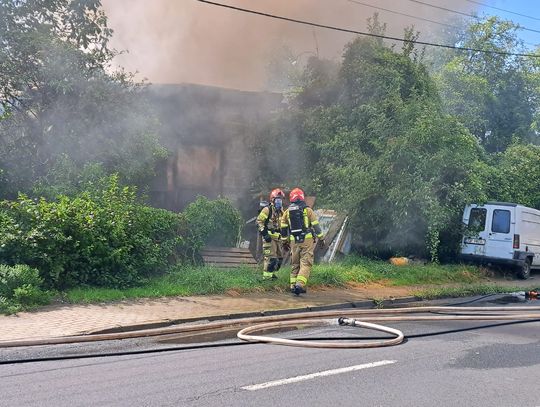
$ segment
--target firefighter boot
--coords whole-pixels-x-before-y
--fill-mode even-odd
[[[299,296],[299,295],[307,292],[305,288],[298,284],[296,284],[292,292],[297,296]]]

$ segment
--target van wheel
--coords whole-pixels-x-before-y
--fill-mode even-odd
[[[530,259],[526,259],[523,264],[521,268],[518,271],[517,276],[521,279],[527,279],[530,277],[531,269],[531,263]]]

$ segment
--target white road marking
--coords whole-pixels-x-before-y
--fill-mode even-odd
[[[330,370],[289,378],[272,381],[264,383],[246,386],[241,389],[253,391],[271,387],[283,385],[313,379],[315,378],[329,376],[359,370],[392,364],[398,362],[395,360],[385,360],[342,368]]]

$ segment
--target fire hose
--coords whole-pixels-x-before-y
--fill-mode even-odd
[[[540,322],[540,307],[468,307],[431,306],[387,309],[366,309],[308,312],[295,314],[257,317],[181,325],[127,332],[83,335],[55,338],[17,340],[0,342],[0,348],[75,343],[173,335],[188,335],[244,328],[237,333],[242,342],[224,343],[179,347],[133,350],[108,353],[97,353],[30,358],[0,361],[0,365],[88,358],[143,354],[229,346],[246,345],[260,343],[317,348],[367,348],[398,345],[406,339],[467,331],[478,328],[461,328],[423,334],[404,335],[402,331],[373,323],[374,321],[383,322],[436,321],[511,321],[481,326],[480,328],[536,322]],[[324,326],[348,326],[379,331],[395,336],[393,338],[329,337],[320,338],[308,337],[293,339],[276,338],[268,336],[256,336],[251,333],[271,329],[282,329],[291,327]],[[405,315],[404,314],[437,313],[443,315]],[[351,340],[357,342],[343,342]]]
[[[237,337],[242,340],[249,342],[257,342],[280,345],[314,348],[368,348],[398,345],[404,341],[405,335],[400,330],[373,323],[372,321],[382,322],[431,321],[459,321],[514,320],[535,320],[540,319],[540,307],[447,307],[434,306],[430,307],[403,308],[378,310],[359,310],[324,312],[319,313],[318,318],[304,319],[300,318],[284,321],[276,321],[250,326],[239,331]],[[270,336],[251,335],[255,332],[280,329],[293,326],[309,327],[320,326],[350,326],[383,332],[394,336],[393,338],[371,341],[360,341],[343,343],[325,342],[279,338]],[[455,315],[407,316],[388,316],[383,314],[425,313],[426,312],[458,312],[477,313],[470,315],[461,314]],[[362,316],[362,321],[352,318],[356,316]],[[525,314],[517,313],[523,311],[534,312]],[[336,320],[327,317],[338,317]]]
[[[416,307],[385,309],[359,309],[324,311],[306,312],[293,314],[255,317],[172,326],[125,332],[78,335],[73,336],[49,338],[24,339],[5,341],[0,341],[0,348],[78,343],[160,336],[174,334],[195,334],[220,330],[237,328],[241,330],[238,337],[244,341],[255,342],[278,343],[273,340],[260,340],[267,337],[254,337],[248,334],[264,329],[281,328],[280,324],[287,322],[284,326],[305,325],[308,320],[316,320],[311,324],[328,325],[339,325],[338,320],[326,321],[322,319],[337,318],[361,318],[364,322],[389,321],[395,322],[404,321],[480,320],[529,320],[540,319],[540,307],[463,307],[429,306],[427,307]],[[486,313],[489,315],[453,315],[421,316],[387,316],[396,314],[459,312],[467,312]],[[493,315],[494,312],[504,313],[520,311],[537,312],[532,314],[519,314]],[[355,321],[355,326],[359,327],[359,321]],[[350,348],[354,344],[348,344]]]

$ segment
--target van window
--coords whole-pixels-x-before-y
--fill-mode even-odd
[[[487,210],[484,208],[472,208],[470,213],[468,226],[471,230],[476,231],[485,231],[486,216]]]
[[[492,232],[499,233],[509,233],[510,229],[510,211],[506,210],[495,209],[493,213],[492,226]]]

